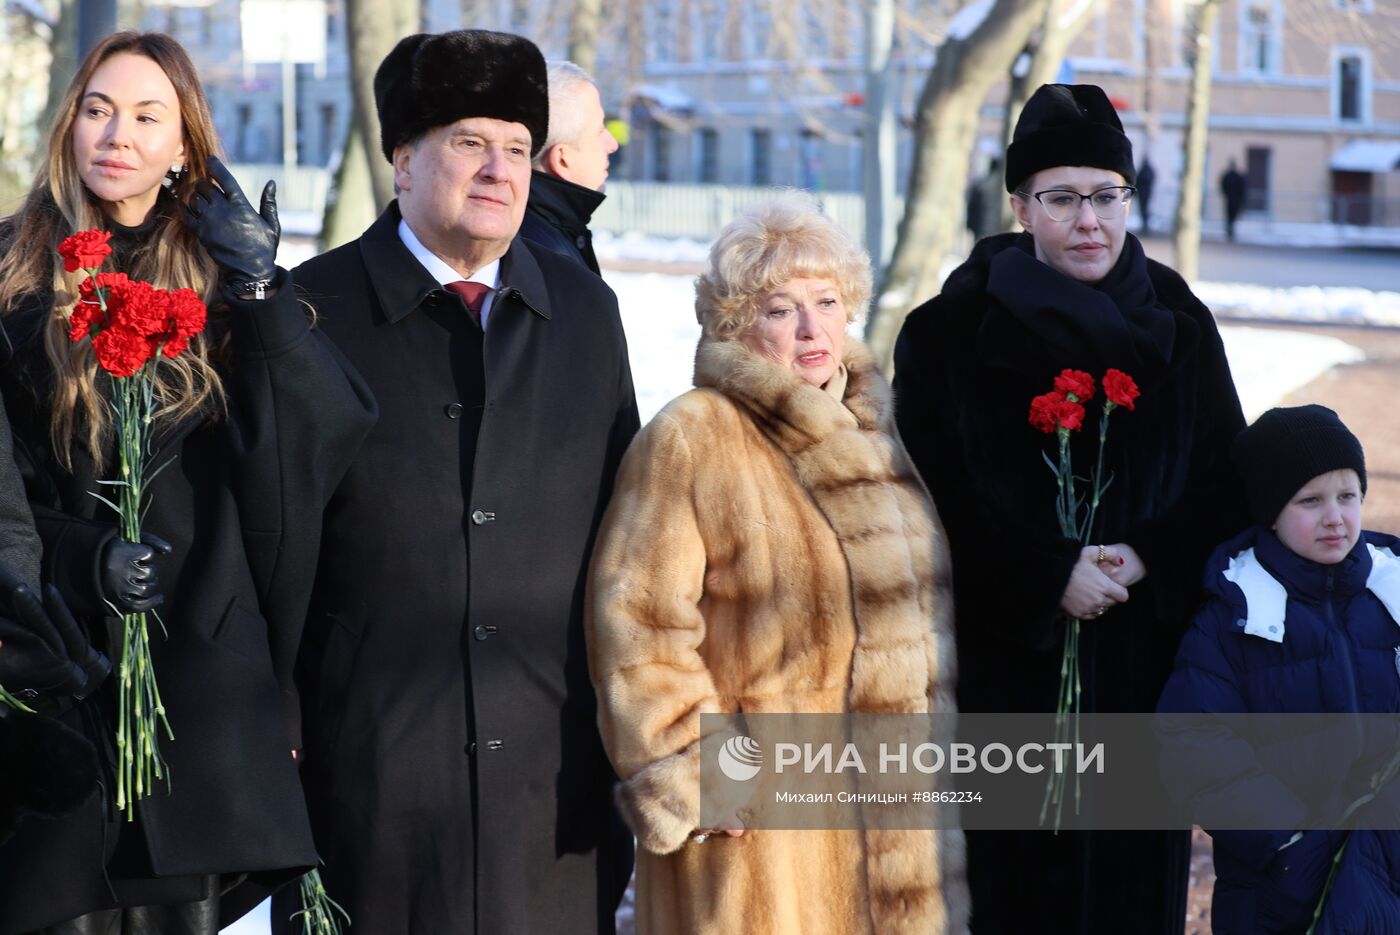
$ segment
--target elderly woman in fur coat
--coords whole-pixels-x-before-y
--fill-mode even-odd
[[[764,205],[726,226],[712,249],[709,270],[698,280],[696,310],[703,329],[695,364],[695,389],[670,403],[635,439],[621,467],[592,566],[588,625],[589,653],[604,743],[622,781],[618,798],[639,841],[637,915],[640,933],[961,933],[967,925],[960,831],[744,831],[740,811],[716,828],[699,828],[701,713],[952,712],[954,660],[947,552],[937,514],[897,435],[889,389],[870,352],[844,332],[869,299],[871,275],[866,255],[807,201],[794,197]]]

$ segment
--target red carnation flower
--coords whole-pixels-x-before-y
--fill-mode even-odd
[[[169,293],[167,297],[167,307],[170,318],[171,336],[163,351],[166,357],[175,357],[187,347],[190,339],[203,331],[207,321],[207,309],[204,303],[192,289],[184,288]]]
[[[1085,415],[1085,408],[1079,403],[1063,399],[1060,404],[1056,415],[1058,426],[1064,429],[1076,431],[1081,429]]]
[[[99,365],[114,377],[131,377],[152,357],[152,349],[146,337],[126,327],[114,324],[105,328],[93,338],[93,348]]]
[[[108,295],[109,320],[113,326],[121,327],[146,338],[163,334],[167,330],[168,312],[164,291],[157,289],[148,282],[140,280],[130,280],[114,285]]]
[[[75,306],[69,318],[70,329],[69,334],[70,340],[76,342],[81,340],[90,333],[94,324],[100,324],[99,320],[102,316],[101,306],[95,302],[80,301]]]
[[[108,242],[111,235],[109,231],[85,230],[76,233],[66,238],[59,244],[58,251],[63,258],[65,271],[72,273],[82,269],[96,269],[112,251]]]
[[[1073,394],[1076,401],[1081,402],[1091,399],[1095,393],[1095,381],[1089,373],[1082,371],[1070,369],[1065,369],[1055,378],[1053,386],[1055,390],[1067,396]]]
[[[1048,434],[1056,430],[1058,423],[1059,406],[1065,401],[1063,396],[1057,392],[1051,392],[1032,398],[1029,419],[1031,425],[1037,429]]]
[[[1131,376],[1117,369],[1109,369],[1103,376],[1103,385],[1105,396],[1112,404],[1134,410],[1134,400],[1140,395],[1140,390]]]

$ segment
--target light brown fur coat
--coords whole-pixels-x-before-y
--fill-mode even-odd
[[[847,337],[843,359],[849,375],[844,404],[732,341],[703,341],[696,356],[696,389],[671,402],[635,439],[622,465],[592,566],[587,631],[602,737],[622,781],[619,799],[638,840],[638,932],[767,935],[963,933],[968,915],[962,834],[957,831],[755,831],[698,844],[688,840],[699,821],[701,713],[953,712],[955,661],[948,549],[933,507],[896,434],[890,392],[868,349]]]

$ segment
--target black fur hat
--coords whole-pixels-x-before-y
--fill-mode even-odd
[[[523,124],[531,133],[531,156],[536,155],[546,139],[548,127],[548,80],[544,57],[532,41],[517,35],[481,30],[459,30],[438,34],[416,34],[402,39],[380,64],[374,79],[375,102],[381,127],[381,150],[391,163],[395,147],[413,141],[435,127],[447,125],[465,117],[484,117]]]
[[[1101,88],[1095,85],[1048,84],[1040,86],[1027,101],[1018,120],[1006,156],[1006,191],[1013,192],[1033,174],[1044,169],[1065,166],[1085,166],[1115,171],[1122,175],[1128,185],[1134,184],[1136,176],[1131,142],[1124,132],[1115,109]]]

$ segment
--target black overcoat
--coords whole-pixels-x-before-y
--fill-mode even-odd
[[[1042,339],[1006,315],[991,315],[996,302],[986,291],[991,260],[1000,250],[1015,249],[1015,234],[981,240],[969,260],[949,277],[942,293],[910,314],[897,342],[895,386],[899,430],[938,507],[952,547],[959,665],[958,709],[971,712],[1054,712],[1064,630],[1057,606],[1081,546],[1060,534],[1053,507],[1057,484],[1041,453],[1054,454],[1054,436],[1039,432],[1027,422],[1032,397],[1048,392],[1061,368],[1074,367],[1100,377],[1109,366],[1129,370],[1125,361],[1096,359],[1090,350],[1074,359],[1053,359]],[[1101,507],[1094,542],[1127,542],[1141,555],[1149,575],[1130,589],[1130,600],[1083,626],[1080,648],[1084,711],[1152,712],[1198,599],[1201,569],[1212,547],[1245,524],[1242,492],[1228,463],[1228,445],[1245,423],[1213,316],[1175,272],[1149,259],[1146,269],[1159,301],[1175,316],[1175,339],[1166,364],[1132,373],[1143,390],[1134,411],[1118,410],[1109,422],[1105,468],[1114,478]],[[969,878],[974,900],[974,932],[1181,932],[1176,905],[1184,899],[1186,843],[1181,836],[969,833]],[[1076,474],[1087,476],[1097,449],[1098,396],[1072,446]]]
[[[529,199],[519,234],[523,238],[576,261],[596,274],[600,274],[600,269],[592,244],[592,234],[588,226],[592,215],[606,198],[602,193],[535,169],[532,174]]]
[[[359,239],[297,268],[298,285],[320,314],[322,327],[373,389],[381,415],[329,505],[315,597],[298,668],[307,747],[303,778],[329,890],[349,911],[357,929],[378,934],[609,932],[616,895],[610,769],[600,743],[582,636],[582,591],[592,543],[619,461],[639,424],[616,298],[602,281],[575,263],[517,238],[501,261],[501,282],[484,335],[455,296],[443,291],[399,239],[396,202]]]
[[[25,932],[116,904],[132,905],[207,899],[211,875],[262,890],[293,878],[317,860],[291,749],[295,746],[291,671],[309,596],[322,509],[356,444],[374,421],[373,401],[329,342],[311,328],[285,273],[279,273],[277,296],[261,302],[234,302],[223,320],[230,331],[229,362],[222,370],[229,408],[225,417],[187,419],[159,433],[157,462],[174,459],[151,483],[151,503],[142,527],[172,544],[172,554],[156,559],[166,601],[158,610],[170,636],[153,635],[152,657],[175,740],[162,742],[173,789],[139,801],[134,825],[112,814],[110,785],[71,816],[49,821],[27,819],[0,852],[0,933]],[[52,304],[42,297],[4,320],[16,353],[0,370],[0,384],[14,429],[15,451],[44,546],[43,572],[85,616],[93,640],[115,661],[120,657],[119,620],[101,617],[96,557],[116,531],[111,510],[90,495],[111,469],[99,470],[80,443],[74,442],[72,470],[62,467],[50,443],[48,395],[52,378],[40,337]],[[111,678],[101,692],[63,715],[110,754],[117,679]],[[229,901],[246,910],[250,896]]]

